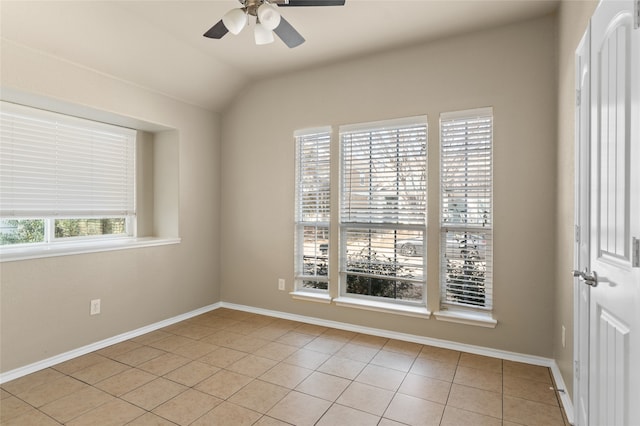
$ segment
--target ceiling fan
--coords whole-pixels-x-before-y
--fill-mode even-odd
[[[204,36],[209,38],[220,39],[229,32],[237,35],[249,22],[249,15],[256,18],[254,33],[256,44],[267,44],[274,41],[273,32],[290,48],[296,47],[305,41],[301,34],[297,32],[285,18],[281,16],[276,6],[283,7],[312,6],[341,6],[345,4],[345,0],[239,0],[243,7],[233,9],[224,15],[222,19],[206,32]]]

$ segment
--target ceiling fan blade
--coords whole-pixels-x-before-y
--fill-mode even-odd
[[[229,32],[228,31],[228,30],[225,26],[222,20],[221,20],[217,23],[205,33],[203,34],[204,36],[209,38],[220,39]]]
[[[281,2],[277,1],[275,2],[281,7],[286,7],[309,6],[342,6],[345,4],[345,0],[285,0]]]
[[[284,17],[281,17],[280,24],[273,30],[278,36],[289,48],[293,48],[305,42],[305,40],[302,35],[298,33]]]

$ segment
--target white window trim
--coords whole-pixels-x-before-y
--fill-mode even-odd
[[[357,298],[355,297],[341,296],[333,300],[337,306],[361,309],[371,311],[396,314],[405,316],[429,319],[432,313],[422,304],[413,306],[411,305],[394,302],[387,302],[378,300]]]
[[[59,242],[46,245],[46,244],[12,246],[4,246],[0,251],[0,263],[6,262],[27,260],[60,256],[77,255],[101,252],[168,245],[177,244],[181,243],[181,238],[157,238],[153,237],[135,238],[116,238],[96,240],[94,239],[90,240],[67,242]]]
[[[289,293],[292,298],[294,299],[312,302],[331,304],[332,300],[331,296],[327,292],[313,291],[306,289],[301,289]]]
[[[491,328],[495,328],[497,324],[497,320],[493,318],[491,312],[482,312],[465,309],[454,309],[450,308],[445,310],[441,310],[433,313],[437,320],[441,321]]]

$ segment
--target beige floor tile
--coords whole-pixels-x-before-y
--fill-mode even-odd
[[[224,347],[220,347],[212,352],[198,359],[198,361],[220,368],[224,368],[245,357],[249,354]]]
[[[463,425],[486,426],[503,426],[500,419],[475,413],[456,408],[451,406],[447,406],[444,411],[444,414],[440,426],[459,426]]]
[[[372,364],[405,372],[408,372],[411,368],[417,355],[408,355],[404,353],[388,351],[384,349],[377,353],[371,361]]]
[[[378,426],[406,426],[405,424],[391,420],[386,418],[382,418],[378,424]]]
[[[444,411],[444,405],[402,394],[396,394],[384,414],[384,417],[410,425],[420,426],[439,425]]]
[[[290,356],[285,359],[284,362],[291,364],[300,366],[306,368],[313,369],[317,368],[330,358],[329,355],[305,349],[299,349]]]
[[[190,362],[190,359],[171,353],[167,353],[139,365],[138,368],[158,376],[164,375]]]
[[[529,426],[564,426],[564,421],[559,407],[534,401],[530,401],[514,397],[504,396],[504,420],[513,422]]]
[[[18,416],[2,422],[2,426],[57,426],[61,425],[61,424],[39,411],[31,407],[30,409]]]
[[[94,385],[96,387],[114,396],[120,396],[137,388],[157,378],[156,376],[144,371],[133,368],[129,368],[129,369],[108,378]]]
[[[225,329],[228,331],[246,336],[258,331],[264,326],[260,323],[256,324],[248,321],[241,321],[237,323],[229,326]]]
[[[355,381],[386,389],[391,391],[395,391],[399,388],[407,373],[400,371],[371,364],[369,363],[355,379]]]
[[[285,334],[292,329],[290,328],[271,324],[259,329],[254,331],[247,335],[247,337],[254,338],[259,338],[264,339],[270,341],[274,341]]]
[[[300,348],[311,342],[311,341],[315,339],[315,336],[308,334],[301,333],[296,331],[290,331],[280,337],[276,340],[277,342]]]
[[[424,346],[418,356],[437,361],[447,363],[457,364],[459,360],[461,353],[458,351],[442,348],[431,346]]]
[[[217,397],[224,399],[228,398],[252,381],[250,377],[229,371],[225,370],[221,370],[199,384],[195,387],[196,389]]]
[[[19,396],[32,389],[47,382],[64,377],[64,374],[52,368],[48,368],[13,380],[6,383],[2,384],[2,388],[14,395]]]
[[[334,426],[338,425],[361,426],[377,426],[380,418],[374,415],[348,407],[337,404],[333,404],[316,424],[318,426]]]
[[[137,406],[149,411],[152,410],[163,403],[173,398],[187,389],[185,386],[179,384],[163,378],[159,378],[121,396],[121,398]]]
[[[346,343],[353,339],[358,333],[346,330],[336,329],[330,328],[323,333],[322,333],[321,337],[323,337],[339,341]]]
[[[290,426],[290,424],[268,416],[262,416],[255,424],[254,422],[254,426]]]
[[[356,378],[367,364],[358,361],[332,356],[317,369],[318,371],[352,380]]]
[[[399,393],[416,397],[441,404],[446,404],[449,394],[451,386],[450,382],[443,381],[409,373],[398,390]]]
[[[71,426],[118,426],[126,424],[144,414],[144,410],[131,404],[119,399],[114,400],[76,418],[66,425]]]
[[[147,346],[142,346],[127,352],[110,357],[117,361],[134,367],[162,355],[167,353],[159,349]]]
[[[380,350],[389,342],[389,339],[383,337],[375,336],[364,334],[358,334],[349,342],[351,343],[361,345]]]
[[[339,351],[335,353],[335,356],[349,359],[367,363],[370,362],[379,351],[379,349],[356,343],[349,342],[342,347]]]
[[[215,350],[219,348],[218,346],[203,342],[198,341],[194,341],[191,343],[189,343],[174,350],[172,353],[194,360],[195,360],[211,353]]]
[[[135,419],[131,422],[126,424],[128,426],[175,426],[175,423],[154,414],[148,411],[147,413]]]
[[[321,335],[310,342],[303,348],[327,354],[332,355],[341,349],[346,343],[343,341],[326,338]]]
[[[264,414],[289,393],[289,389],[259,380],[254,380],[233,395],[228,401],[233,403],[258,412]]]
[[[166,378],[189,387],[192,387],[211,376],[220,370],[219,368],[203,363],[197,361],[193,361],[172,371],[164,376]]]
[[[237,361],[227,367],[228,370],[252,377],[258,377],[263,374],[277,364],[277,362],[266,358],[258,357],[254,355],[249,355]]]
[[[285,359],[291,355],[299,349],[296,347],[275,342],[270,342],[253,352],[254,355],[270,359],[277,361],[281,361]]]
[[[336,401],[339,404],[367,412],[378,416],[382,415],[393,397],[394,393],[390,391],[360,383],[352,382]]]
[[[118,356],[131,351],[138,348],[142,347],[142,343],[131,340],[121,342],[107,347],[97,351],[96,353],[103,356],[113,359]]]
[[[309,426],[314,425],[332,404],[328,401],[295,391],[292,391],[276,404],[267,414],[271,417],[299,426]]]
[[[159,330],[155,330],[155,331],[148,333],[142,335],[131,339],[131,341],[144,345],[147,345],[156,341],[161,340],[165,338],[170,336],[171,334],[165,331]]]
[[[296,333],[297,332],[315,336],[318,336],[322,334],[328,330],[328,328],[327,327],[310,324],[306,324],[304,323],[295,329]]]
[[[262,416],[259,413],[225,401],[194,422],[191,426],[247,426],[252,425]]]
[[[87,387],[79,391],[40,407],[41,411],[62,423],[66,423],[71,420],[100,406],[115,399],[116,398],[94,387]]]
[[[349,385],[352,382],[343,378],[318,372],[314,372],[309,376],[295,388],[298,391],[327,400],[332,402],[336,400]]]
[[[227,347],[234,342],[239,339],[244,338],[244,336],[240,334],[231,332],[224,330],[222,330],[215,333],[200,340],[200,341],[218,346]]]
[[[33,407],[25,402],[13,396],[6,397],[8,398],[3,398],[0,402],[0,423],[3,424],[9,420],[20,416],[27,413],[28,411],[33,410]]]
[[[474,354],[466,353],[462,353],[459,360],[458,364],[459,366],[473,368],[483,370],[489,372],[502,373],[502,360],[497,358],[490,357]]]
[[[532,365],[511,361],[504,360],[504,376],[513,376],[543,382],[551,385],[552,383],[551,376],[549,368],[545,367]]]
[[[285,363],[279,363],[269,370],[260,376],[261,380],[282,386],[292,390],[294,388],[313,372],[313,370]]]
[[[189,389],[174,398],[162,404],[153,410],[154,413],[164,418],[180,425],[188,425],[221,403],[222,400],[208,394],[191,389]]]
[[[12,395],[8,392],[3,389],[0,388],[0,399],[3,399],[11,397]]]
[[[172,335],[160,340],[152,342],[147,345],[167,352],[171,352],[194,341],[193,339],[190,339],[183,336],[176,335]]]
[[[195,340],[199,340],[215,333],[219,330],[201,325],[193,324],[188,324],[174,331],[175,334]]]
[[[240,351],[252,353],[256,351],[260,348],[268,344],[270,342],[264,339],[247,337],[248,336],[243,336],[243,337],[232,342],[224,346]]]
[[[402,341],[400,340],[390,339],[385,345],[382,349],[385,351],[395,352],[415,357],[419,354],[422,349],[423,345],[411,342]]]
[[[23,393],[19,393],[17,396],[24,401],[37,408],[78,391],[79,391],[88,387],[88,385],[68,376],[63,376],[53,380],[47,381]]]
[[[109,359],[104,359],[106,360],[92,365],[81,370],[77,371],[70,375],[71,376],[81,381],[92,385],[128,369],[130,367],[125,364]]]
[[[451,406],[465,410],[498,418],[502,418],[502,394],[457,384],[453,384],[451,390],[447,404]]]
[[[504,395],[512,396],[520,398],[548,404],[558,406],[558,400],[553,386],[542,381],[538,381],[514,376],[505,375],[503,380],[504,388]]]
[[[108,359],[94,352],[67,361],[53,366],[52,368],[64,374],[69,375],[73,373],[93,365],[107,360]]]
[[[413,374],[416,374],[444,381],[452,382],[453,380],[456,369],[456,365],[451,363],[445,363],[421,357],[418,357],[414,362],[409,372]]]
[[[496,373],[488,371],[460,366],[457,367],[453,382],[459,384],[500,393],[502,392],[502,373]]]

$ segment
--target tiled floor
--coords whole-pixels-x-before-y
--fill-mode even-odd
[[[1,392],[0,423],[7,426],[86,425],[319,425],[539,425],[564,425],[565,421],[547,368],[333,329],[226,309],[218,309],[208,313],[3,384]]]

